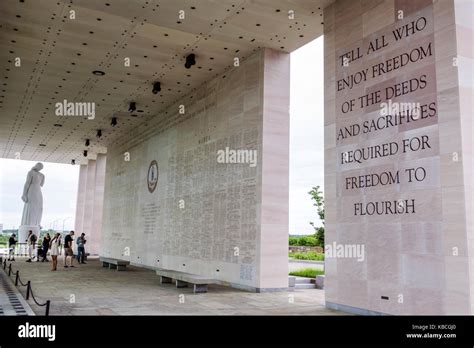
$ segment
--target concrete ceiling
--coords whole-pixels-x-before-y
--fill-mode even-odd
[[[333,0],[76,0],[72,1],[44,0],[0,0],[0,157],[39,161],[70,163],[72,158],[78,163],[84,162],[83,150],[88,149],[88,158],[95,158],[95,153],[105,153],[108,146],[139,124],[156,115],[206,81],[232,68],[235,56],[242,60],[264,46],[289,53],[321,35],[323,31],[322,10]],[[75,102],[96,102],[95,118],[55,115],[55,104],[64,100]],[[185,57],[191,53],[196,54],[196,64],[189,69],[184,68]],[[154,81],[160,81],[162,90],[157,95],[151,92]],[[137,102],[137,112],[127,112],[130,101]],[[110,123],[113,116],[118,117],[118,126],[112,127]],[[91,74],[96,70],[105,72],[104,77]],[[290,10],[294,10],[294,19],[287,18]],[[102,138],[96,138],[97,129],[102,130]],[[89,138],[91,144],[87,149],[83,143]],[[130,67],[125,66],[125,58],[130,58]]]

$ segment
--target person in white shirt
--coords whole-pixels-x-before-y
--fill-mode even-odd
[[[61,239],[61,235],[60,233],[56,233],[56,234],[52,239],[50,242],[50,254],[52,258],[52,267],[51,271],[56,271],[57,269],[57,260],[59,253],[59,248]]]
[[[35,248],[36,244],[37,237],[36,236],[32,231],[33,230],[29,230],[26,242],[27,242],[29,259],[25,262],[30,262],[35,258],[34,253]]]

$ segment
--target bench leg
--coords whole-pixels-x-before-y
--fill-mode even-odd
[[[117,265],[117,271],[125,271],[126,269],[126,265]]]
[[[168,283],[172,283],[172,278],[167,277],[163,276],[160,276],[160,283],[163,284]]]
[[[108,268],[109,267],[109,263],[105,262],[102,262],[102,267],[107,267]]]
[[[185,282],[179,280],[176,280],[176,287],[179,288],[183,288],[188,286],[188,284],[189,283]]]
[[[117,269],[117,265],[110,263],[109,265],[109,269]]]
[[[208,289],[208,285],[206,284],[194,284],[194,290],[193,288],[194,293],[207,293]]]

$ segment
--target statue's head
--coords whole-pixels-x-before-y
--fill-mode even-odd
[[[43,168],[43,164],[39,162],[33,167],[32,168],[33,170],[38,171],[42,170]]]

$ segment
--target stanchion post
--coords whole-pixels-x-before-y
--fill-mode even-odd
[[[50,306],[50,300],[48,300],[47,299],[46,304],[45,316],[49,316]]]
[[[19,270],[17,270],[16,273],[15,282],[15,286],[18,286],[19,276]]]
[[[28,280],[27,285],[26,301],[27,300],[28,300],[30,295],[31,281]]]

